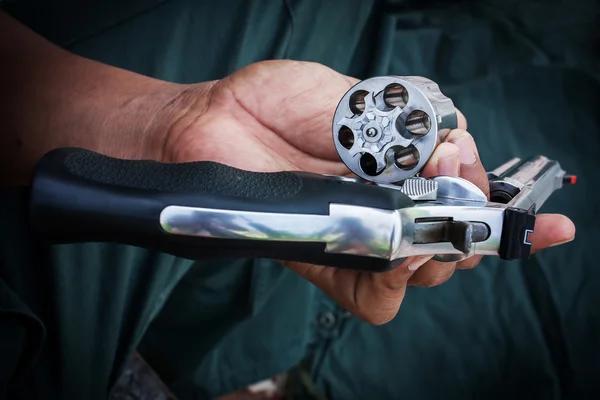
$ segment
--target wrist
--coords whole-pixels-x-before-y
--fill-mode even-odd
[[[181,143],[182,134],[187,131],[206,113],[210,100],[210,92],[216,81],[187,85],[178,85],[172,89],[176,92],[162,99],[158,117],[147,135],[147,148],[150,158],[164,162],[173,162],[177,160],[181,160],[180,153],[185,147],[185,143]]]
[[[165,149],[167,138],[178,120],[182,119],[188,112],[188,104],[182,101],[182,95],[187,89],[187,85],[182,85],[152,80],[152,84],[143,85],[149,90],[143,92],[125,96],[119,99],[115,99],[114,104],[107,113],[102,131],[98,134],[99,141],[84,147],[109,156],[126,159],[149,159],[161,161],[165,159]]]
[[[162,81],[93,61],[67,52],[53,45],[0,12],[0,52],[6,55],[0,62],[0,118],[3,122],[3,131],[0,135],[0,179],[3,184],[20,184],[28,182],[35,163],[47,152],[58,147],[80,147],[118,158],[169,160],[168,147],[169,137],[176,136],[182,126],[191,125],[197,113],[207,102],[202,95],[208,84],[184,85]]]

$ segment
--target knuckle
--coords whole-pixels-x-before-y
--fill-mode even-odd
[[[444,142],[439,144],[433,153],[426,166],[434,167],[438,165],[438,160],[442,159],[454,157],[458,159],[460,156],[460,151],[459,147],[452,143]]]
[[[451,142],[451,143],[458,140],[459,139],[463,138],[468,137],[472,138],[472,135],[467,131],[463,129],[458,128],[450,131],[450,132],[446,137],[446,142]]]
[[[445,157],[453,154],[454,153],[460,153],[460,148],[453,143],[449,142],[444,142],[439,144],[434,154],[438,156]]]

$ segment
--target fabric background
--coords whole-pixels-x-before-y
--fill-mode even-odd
[[[32,240],[27,231],[23,191],[6,189],[0,198],[6,228],[0,235],[0,388],[14,398],[105,399],[130,352],[137,347],[180,399],[208,399],[286,370],[305,371],[319,391],[329,399],[452,398],[595,399],[600,393],[595,374],[600,370],[600,276],[593,255],[598,238],[597,157],[599,153],[597,33],[594,26],[599,11],[593,2],[537,1],[410,1],[224,0],[217,2],[184,0],[74,1],[21,0],[5,6],[7,10],[45,37],[83,56],[166,80],[192,82],[221,78],[252,62],[275,58],[317,61],[360,79],[379,74],[423,75],[435,80],[466,116],[486,167],[490,169],[511,157],[541,154],[558,159],[566,170],[579,176],[579,185],[557,192],[541,211],[566,213],[579,228],[576,242],[546,251],[522,263],[487,259],[476,270],[459,272],[447,283],[434,289],[410,289],[399,316],[386,326],[372,327],[346,314],[318,290],[278,264],[265,260],[240,260],[234,263],[188,261],[125,246],[90,244],[44,248]],[[298,399],[311,397],[303,384],[291,388]]]

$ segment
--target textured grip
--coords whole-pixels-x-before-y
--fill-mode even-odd
[[[67,171],[73,175],[89,181],[103,184],[145,190],[174,193],[209,193],[221,196],[228,196],[257,199],[272,199],[289,197],[298,193],[301,188],[302,180],[292,172],[260,173],[245,171],[212,162],[202,162],[171,164],[164,164],[154,161],[147,160],[135,161],[111,158],[97,153],[86,151],[76,151],[67,155],[64,161]]]
[[[178,206],[217,210],[261,212],[265,213],[329,215],[331,203],[392,210],[415,205],[402,191],[314,174],[299,172],[260,173],[244,171],[213,162],[202,162],[167,164],[145,160],[140,161],[115,159],[82,149],[64,148],[52,151],[43,157],[37,165],[31,187],[30,202],[31,226],[40,239],[49,243],[106,242],[134,245],[193,259],[248,257],[272,258],[375,271],[388,269],[396,265],[385,260],[366,257],[331,254],[325,253],[325,243],[306,243],[221,239],[169,234],[162,229],[159,221],[161,213],[167,206]]]

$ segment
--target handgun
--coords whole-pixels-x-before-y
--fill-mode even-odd
[[[381,76],[363,80],[348,90],[337,105],[332,123],[332,139],[340,157],[353,176],[336,176],[298,171],[252,172],[209,161],[166,163],[150,160],[124,160],[77,148],[59,148],[49,152],[37,163],[30,186],[29,209],[31,227],[38,240],[49,245],[89,242],[117,243],[141,247],[190,259],[268,258],[374,272],[389,271],[411,256],[434,255],[434,259],[447,262],[462,260],[477,254],[511,260],[528,258],[531,253],[531,235],[534,231],[536,212],[555,191],[576,181],[576,176],[566,174],[558,162],[540,155],[525,159],[512,159],[488,173],[490,195],[463,178],[449,176],[421,177],[420,172],[437,146],[458,123],[457,112],[451,100],[443,94],[436,83],[424,77]]]

